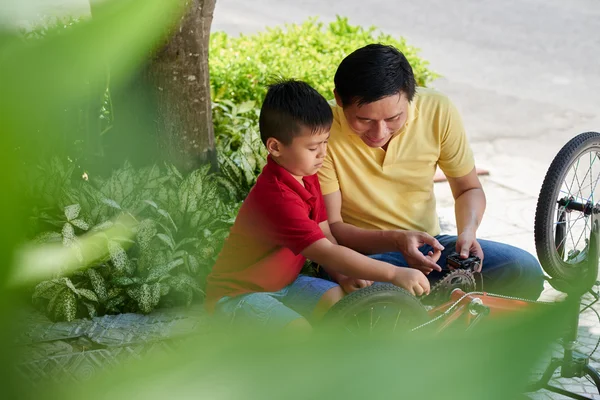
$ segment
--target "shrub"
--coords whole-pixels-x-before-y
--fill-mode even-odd
[[[428,63],[418,57],[418,50],[406,44],[405,40],[380,32],[374,27],[366,28],[350,25],[347,18],[339,17],[326,26],[314,17],[299,25],[295,24],[287,25],[285,29],[280,27],[269,28],[264,32],[236,37],[232,37],[223,32],[216,32],[211,35],[210,42],[209,63],[213,101],[218,102],[226,99],[236,104],[252,101],[259,105],[266,94],[266,83],[278,76],[303,80],[310,84],[326,98],[333,98],[333,78],[337,67],[343,58],[356,49],[370,43],[381,43],[393,45],[405,54],[413,68],[418,86],[426,86],[436,75],[428,69]]]
[[[171,164],[164,167],[153,166],[137,170],[127,164],[106,179],[92,177],[86,180],[73,176],[73,163],[64,164],[55,159],[37,171],[38,176],[32,176],[27,180],[33,183],[29,194],[37,205],[32,216],[33,229],[41,233],[34,239],[39,243],[57,242],[67,247],[79,248],[78,236],[89,231],[100,232],[111,225],[117,216],[124,214],[134,216],[140,223],[125,237],[109,237],[103,244],[105,257],[91,266],[82,265],[82,270],[68,276],[57,275],[52,279],[39,283],[34,289],[33,302],[55,320],[71,320],[79,316],[94,316],[107,313],[134,312],[148,313],[156,307],[191,303],[194,298],[202,297],[204,281],[212,266],[238,210],[239,204],[221,201],[223,188],[215,176],[209,173],[208,166],[195,171],[184,178]]]

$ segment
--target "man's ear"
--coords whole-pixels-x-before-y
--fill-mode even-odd
[[[266,142],[266,146],[268,153],[275,157],[279,157],[281,154],[281,150],[282,152],[283,145],[280,141],[275,138],[271,137],[269,137]]]
[[[333,91],[336,102],[336,103],[339,107],[343,108],[342,102],[340,97],[335,87]]]

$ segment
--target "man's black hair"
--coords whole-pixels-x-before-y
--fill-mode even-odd
[[[411,102],[415,93],[415,80],[412,68],[404,55],[393,46],[378,44],[370,44],[355,51],[342,60],[335,74],[334,81],[336,90],[344,107],[355,103],[360,106],[403,92]]]
[[[325,130],[329,130],[333,120],[332,110],[324,97],[308,84],[302,81],[294,80],[283,80],[270,85],[261,108],[259,120],[259,125],[262,142],[266,145],[267,138],[274,137],[285,145],[291,144],[294,137],[300,135],[302,127],[308,128],[312,134]]]

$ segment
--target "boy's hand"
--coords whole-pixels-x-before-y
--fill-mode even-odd
[[[342,288],[346,294],[350,294],[350,293],[355,291],[369,286],[373,284],[373,281],[358,279],[347,277],[339,280],[338,283]]]
[[[405,289],[415,296],[420,296],[429,294],[430,290],[430,285],[426,276],[419,270],[411,268],[395,267],[396,269],[394,276],[391,283],[397,286]]]
[[[439,259],[444,248],[434,237],[424,232],[410,231],[396,231],[396,244],[398,249],[403,255],[409,266],[418,270],[425,274],[429,274],[433,270],[439,271],[443,270],[436,263]],[[427,244],[434,248],[427,255],[423,255],[418,249]]]

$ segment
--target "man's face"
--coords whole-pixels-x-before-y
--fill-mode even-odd
[[[370,147],[385,147],[393,135],[403,127],[407,121],[409,104],[408,100],[405,94],[401,92],[399,94],[386,97],[376,101],[359,106],[355,103],[343,108],[346,119],[351,129]],[[337,95],[335,100],[341,105]]]

